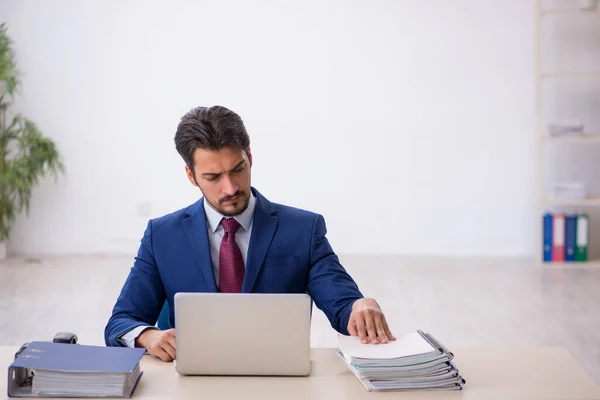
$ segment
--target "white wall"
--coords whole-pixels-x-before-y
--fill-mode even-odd
[[[69,174],[57,182],[46,181],[35,191],[30,217],[20,219],[11,239],[12,252],[38,254],[135,252],[146,224],[145,204],[151,204],[151,216],[159,216],[195,201],[200,194],[188,183],[172,140],[179,118],[193,106],[221,104],[241,114],[251,136],[254,157],[253,184],[271,200],[320,212],[327,218],[330,240],[339,253],[413,253],[499,255],[534,255],[537,224],[534,203],[534,8],[531,0],[428,0],[383,0],[209,1],[1,0],[0,19],[8,21],[25,77],[19,108],[59,144]]]

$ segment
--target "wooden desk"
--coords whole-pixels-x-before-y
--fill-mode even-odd
[[[335,349],[312,349],[311,377],[199,377],[181,376],[175,371],[172,363],[165,363],[150,356],[144,356],[141,367],[144,373],[132,398],[153,400],[168,399],[258,399],[263,400],[278,399],[322,399],[326,400],[349,399],[478,399],[600,399],[600,388],[564,348],[550,347],[526,347],[522,348],[468,348],[455,350],[455,364],[467,382],[463,391],[371,393],[366,390],[336,356]],[[0,358],[5,371],[13,360],[17,347],[0,347]],[[0,384],[0,396],[6,396],[6,372],[3,372]]]

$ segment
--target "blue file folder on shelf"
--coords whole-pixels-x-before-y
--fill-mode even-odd
[[[575,215],[566,215],[565,220],[565,262],[572,262],[576,261],[576,246],[577,216]]]
[[[13,362],[8,369],[8,378],[7,393],[9,397],[131,397],[142,374],[139,363],[145,352],[143,348],[128,348],[110,347],[44,342],[32,342],[25,349]]]
[[[552,257],[553,235],[553,217],[551,213],[546,213],[543,217],[543,262],[552,262]]]

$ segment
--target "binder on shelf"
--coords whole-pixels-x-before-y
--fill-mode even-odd
[[[46,342],[32,342],[18,355],[8,369],[7,393],[9,397],[131,397],[142,374],[139,363],[145,352],[143,348],[108,347]]]
[[[574,262],[576,259],[576,245],[577,223],[577,215],[566,215],[565,220],[565,262]]]
[[[552,242],[553,234],[552,230],[553,226],[553,219],[552,214],[546,213],[543,217],[543,262],[552,262],[552,248],[553,244]]]
[[[588,253],[589,231],[589,216],[586,214],[579,214],[577,217],[577,223],[576,246],[576,258],[575,258],[577,262],[584,262],[588,260]]]
[[[565,251],[565,218],[564,214],[555,214],[553,217],[553,229],[552,262],[560,262],[564,261]]]

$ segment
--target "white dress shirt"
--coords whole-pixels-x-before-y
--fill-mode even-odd
[[[215,210],[204,200],[204,206],[206,217],[211,254],[211,258],[216,285],[219,286],[219,258],[221,241],[224,235],[224,229],[220,222],[223,218],[227,218]],[[235,239],[241,251],[245,267],[246,262],[252,227],[254,211],[256,202],[256,198],[251,194],[248,206],[244,212],[234,217],[233,217],[241,226],[235,235]]]
[[[217,288],[219,285],[219,258],[221,241],[224,235],[224,229],[220,222],[224,218],[230,218],[224,216],[210,206],[208,202],[204,201],[204,207],[210,247],[211,260],[213,268],[213,272]],[[248,206],[244,212],[238,215],[233,217],[241,226],[234,236],[242,255],[245,267],[247,256],[253,222],[253,218],[256,201],[255,195],[251,193]],[[135,340],[144,330],[155,327],[145,325],[141,325],[124,334],[119,340],[128,347],[135,347]]]

